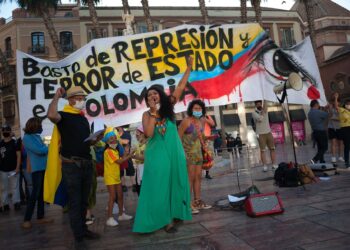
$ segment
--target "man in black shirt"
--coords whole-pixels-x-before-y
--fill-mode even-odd
[[[12,131],[10,126],[6,125],[2,127],[2,132],[3,138],[0,142],[0,169],[2,190],[1,201],[2,206],[0,207],[0,211],[10,211],[9,202],[9,193],[12,193],[12,201],[14,205],[15,210],[20,209],[20,203],[19,180],[19,175],[21,159],[21,154],[20,147],[15,139],[12,138]]]
[[[90,134],[90,127],[88,121],[82,111],[85,106],[85,93],[81,87],[76,86],[67,90],[66,96],[69,104],[64,107],[63,111],[58,112],[57,107],[59,99],[66,93],[62,87],[58,89],[48,109],[48,117],[57,127],[61,136],[60,155],[62,162],[62,176],[64,184],[68,194],[68,202],[70,222],[75,238],[75,245],[76,249],[87,249],[83,238],[94,239],[99,238],[99,235],[88,230],[85,222],[88,203],[88,196],[90,192],[92,181],[93,167],[90,152],[90,141],[84,141]]]

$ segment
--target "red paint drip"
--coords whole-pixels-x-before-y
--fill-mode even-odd
[[[312,85],[308,88],[307,93],[307,95],[309,99],[313,100],[315,99],[319,99],[320,97],[320,93],[316,87]]]

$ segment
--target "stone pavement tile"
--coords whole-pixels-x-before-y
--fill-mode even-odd
[[[307,220],[318,224],[323,225],[329,228],[350,234],[350,229],[349,224],[350,226],[350,210],[345,210],[343,211],[336,211],[325,214],[315,215],[317,216],[308,217]]]
[[[203,227],[199,224],[187,224],[186,223],[178,225],[178,232],[173,234],[166,233],[163,229],[161,229],[153,233],[147,234],[137,234],[131,232],[131,227],[127,226],[123,228],[118,226],[115,228],[108,228],[99,241],[93,241],[89,242],[89,247],[92,249],[125,249],[129,248],[133,249],[139,247],[152,245],[153,246],[160,244],[171,244],[174,242],[185,240],[191,238],[197,238],[209,235],[209,232]]]
[[[314,216],[320,214],[326,213],[327,212],[322,210],[316,209],[305,205],[302,205],[298,206],[289,206],[286,208],[285,209],[284,213],[276,216],[272,216],[276,219],[282,221],[294,220],[300,218]]]
[[[246,243],[235,236],[229,232],[225,232],[217,234],[212,234],[209,236],[199,237],[181,240],[177,240],[176,242],[172,242],[164,244],[151,245],[147,245],[134,248],[132,249],[139,250],[165,250],[163,249],[172,250],[185,250],[189,249],[194,250],[204,250],[202,249],[211,250],[250,250],[254,249]]]
[[[332,211],[345,210],[350,209],[350,197],[346,197],[348,198],[342,198],[344,199],[339,198],[335,200],[326,201],[324,202],[314,203],[309,206],[320,209],[327,211]]]
[[[244,211],[241,212],[232,212],[232,216],[228,218],[224,218],[216,220],[208,221],[202,221],[201,223],[206,229],[212,233],[228,231],[232,231],[233,232],[237,226],[242,226],[250,224],[254,224],[257,227],[262,226],[265,224],[269,224],[277,222],[272,218],[273,217],[267,216],[259,218],[252,218],[247,216]]]
[[[254,224],[252,223],[243,225],[239,225],[230,231],[238,237],[243,240],[256,249],[280,249],[291,248],[310,243],[316,242],[316,241],[333,239],[345,236],[345,234],[334,230],[329,229],[323,226],[300,219],[296,219],[298,220],[283,222],[277,222],[277,219],[273,222],[261,224]]]
[[[331,249],[342,250],[348,250],[350,245],[350,236],[345,236],[347,237],[343,237],[335,239],[323,241],[321,241],[309,244],[303,245],[300,247],[305,250],[327,250]]]
[[[340,190],[338,187],[335,189],[330,190],[326,191],[322,191],[322,195],[329,196],[336,198],[341,198],[350,197],[350,188],[348,183],[348,187],[344,188],[340,188]]]

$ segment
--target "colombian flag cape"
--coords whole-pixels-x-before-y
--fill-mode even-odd
[[[67,202],[67,193],[63,185],[62,181],[62,177],[61,160],[59,154],[61,142],[61,137],[57,125],[54,125],[51,141],[49,147],[47,165],[45,173],[44,184],[44,201],[55,204],[65,206]],[[75,114],[80,114],[81,111],[69,105],[64,105],[63,112]]]

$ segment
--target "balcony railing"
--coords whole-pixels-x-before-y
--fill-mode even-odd
[[[74,45],[62,46],[62,48],[63,52],[68,54],[73,52],[76,51],[77,47],[77,46],[73,44]]]
[[[13,58],[14,54],[13,50],[9,49],[7,49],[7,51],[6,49],[4,53],[6,58],[8,59]]]
[[[28,48],[28,53],[39,55],[48,55],[49,53],[49,48],[46,46],[36,46],[32,47],[32,46]]]
[[[296,41],[294,39],[291,41],[280,41],[280,47],[283,48],[289,48],[296,44]]]

